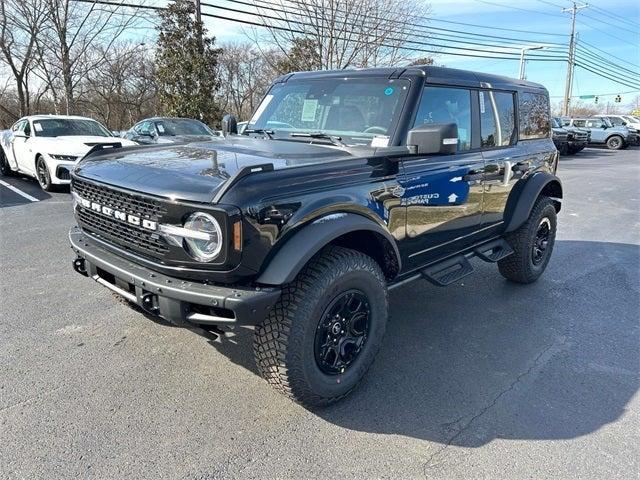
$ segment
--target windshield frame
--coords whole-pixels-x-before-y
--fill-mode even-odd
[[[42,138],[55,138],[63,136],[90,136],[111,137],[115,138],[111,131],[109,131],[106,127],[96,120],[88,118],[58,118],[55,117],[51,118],[35,118],[31,120],[32,127],[31,134],[32,136]],[[104,135],[97,135],[89,133],[82,133],[78,134],[72,133],[67,133],[60,135],[43,135],[42,126],[40,130],[38,130],[35,123],[46,122],[53,122],[51,121],[66,122],[73,122],[91,124],[91,123],[97,125]]]
[[[290,137],[290,133],[313,134],[325,134],[339,140],[346,145],[341,148],[386,146],[391,147],[401,144],[401,137],[405,126],[403,120],[408,102],[416,88],[416,83],[411,77],[391,78],[382,75],[362,76],[349,76],[347,71],[343,76],[320,76],[308,78],[294,79],[284,82],[275,82],[268,90],[247,124],[244,135],[251,135],[250,130],[268,130],[273,140],[326,144],[341,147],[329,138]],[[275,126],[269,125],[270,121],[263,121],[265,114],[269,115],[273,113],[274,106],[278,106],[280,102],[271,104],[275,90],[285,89],[289,86],[299,86],[313,82],[358,83],[378,82],[387,86],[401,87],[397,102],[389,120],[389,125],[385,133],[371,132],[367,133],[355,131],[313,128],[279,128]],[[373,139],[381,136],[385,145],[372,145]]]

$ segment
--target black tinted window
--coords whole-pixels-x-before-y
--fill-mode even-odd
[[[435,123],[441,124],[456,123],[458,127],[458,151],[471,149],[471,126],[470,101],[471,91],[464,89],[440,87],[425,87],[414,124],[414,126]]]
[[[526,92],[519,95],[519,132],[520,139],[528,139],[548,137],[550,132],[550,118],[548,97],[544,94],[530,93]]]
[[[479,100],[481,124],[481,147],[492,147],[507,146],[515,142],[515,119],[513,94],[505,92],[479,91]]]

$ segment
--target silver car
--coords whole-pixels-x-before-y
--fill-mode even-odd
[[[614,126],[607,118],[590,117],[592,118],[572,118],[569,125],[572,126],[589,129],[591,135],[590,142],[591,145],[606,145],[608,149],[615,150],[626,149],[633,140],[633,135],[626,126]]]

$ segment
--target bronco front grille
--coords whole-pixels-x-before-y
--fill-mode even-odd
[[[119,220],[79,205],[76,211],[79,224],[84,230],[124,247],[155,257],[163,257],[168,251],[168,246],[157,232]],[[73,178],[72,183],[72,190],[84,199],[115,210],[138,216],[142,219],[147,219],[157,223],[166,213],[166,209],[162,202],[141,196],[112,189]]]

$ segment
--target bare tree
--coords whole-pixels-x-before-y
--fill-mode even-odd
[[[267,26],[267,34],[263,41],[267,41],[286,55],[293,46],[302,39],[313,43],[313,49],[318,55],[321,69],[342,69],[352,67],[369,67],[391,65],[409,61],[416,51],[410,48],[409,43],[416,24],[422,21],[431,12],[428,3],[415,0],[274,0],[267,8],[260,1],[254,4],[262,22]]]
[[[223,51],[218,59],[218,71],[217,76],[220,82],[220,88],[218,94],[218,99],[221,109],[225,112],[231,112],[243,120],[248,119],[261,100],[271,82],[278,74],[265,57],[251,42],[238,43],[229,43],[221,45]]]
[[[0,50],[2,63],[6,63],[15,81],[15,87],[18,100],[19,112],[15,112],[15,117],[27,115],[30,111],[30,87],[29,76],[36,63],[36,40],[40,34],[47,19],[47,10],[44,0],[1,0],[0,5]]]
[[[126,30],[135,26],[140,19],[134,11],[119,5],[108,5],[89,1],[82,2],[71,0],[45,0],[49,17],[48,27],[38,39],[38,48],[42,81],[48,83],[53,92],[61,91],[63,95],[63,111],[68,114],[75,113],[78,99],[82,92],[78,90],[89,74],[100,67],[116,41]]]
[[[153,61],[148,55],[144,44],[136,44],[125,43],[116,45],[107,53],[98,50],[97,55],[103,58],[102,67],[89,73],[84,86],[86,90],[81,106],[83,113],[98,119],[111,128],[119,130],[128,128],[141,117],[150,116],[156,113],[156,87],[153,75]]]

